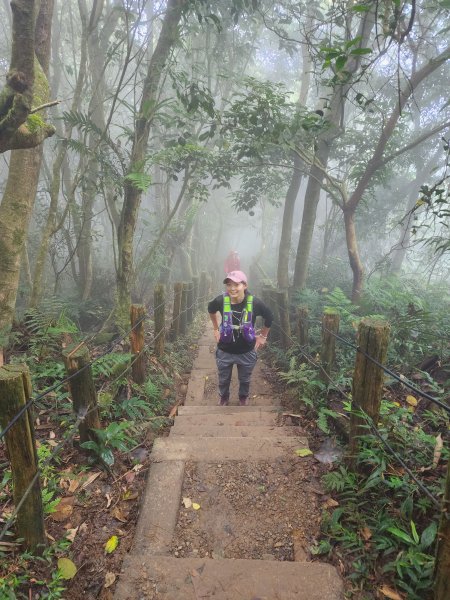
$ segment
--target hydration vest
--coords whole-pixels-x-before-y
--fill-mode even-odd
[[[234,341],[234,330],[238,328],[246,342],[251,343],[256,339],[256,336],[252,321],[253,311],[253,296],[249,294],[246,297],[246,305],[242,313],[241,321],[239,326],[233,326],[231,303],[231,299],[228,293],[224,293],[223,298],[223,312],[222,323],[220,327],[220,342],[225,343],[230,343]]]

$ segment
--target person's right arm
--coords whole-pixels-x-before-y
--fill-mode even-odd
[[[213,326],[213,331],[215,340],[218,343],[220,339],[219,322],[217,313],[220,311],[220,305],[217,298],[216,298],[208,304],[208,310],[209,316]]]

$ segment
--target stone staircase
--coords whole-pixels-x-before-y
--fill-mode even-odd
[[[280,407],[273,398],[270,387],[263,378],[260,365],[256,367],[252,381],[250,405],[245,407],[236,406],[218,407],[213,337],[206,333],[199,341],[199,350],[190,379],[184,406],[180,408],[169,436],[155,440],[152,453],[152,462],[132,549],[125,559],[115,594],[114,600],[339,600],[343,598],[342,582],[334,567],[323,563],[232,558],[178,558],[171,555],[172,544],[181,504],[186,464],[215,464],[219,466],[230,461],[282,461],[284,457],[293,455],[294,450],[308,447],[308,442],[297,427],[280,424]],[[237,399],[237,381],[233,377],[231,397]],[[220,515],[220,504],[212,514],[212,520]]]

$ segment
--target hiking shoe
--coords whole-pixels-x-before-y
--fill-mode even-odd
[[[228,406],[229,402],[229,396],[220,396],[219,399],[218,405],[221,406]]]
[[[248,404],[248,396],[239,396],[239,402],[240,406],[247,406]]]

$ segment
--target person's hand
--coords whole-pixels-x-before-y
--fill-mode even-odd
[[[255,350],[257,351],[260,347],[265,345],[267,342],[267,337],[260,334],[256,336]]]
[[[214,330],[213,333],[214,333],[214,337],[216,342],[219,343],[220,339],[220,331],[218,330]]]

